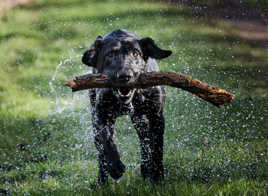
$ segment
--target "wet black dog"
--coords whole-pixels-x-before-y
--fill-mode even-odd
[[[125,170],[125,166],[121,161],[117,148],[113,140],[114,128],[116,118],[121,115],[129,115],[140,139],[141,147],[141,173],[144,179],[148,178],[154,181],[162,181],[164,176],[163,163],[163,137],[165,124],[163,114],[163,109],[165,101],[165,92],[163,87],[157,86],[158,87],[143,89],[126,89],[122,88],[116,89],[109,88],[103,89],[94,89],[90,90],[90,99],[92,106],[92,121],[94,129],[96,147],[99,152],[99,183],[107,183],[108,179],[108,172],[114,180],[120,178],[123,174]],[[82,62],[87,65],[93,67],[93,73],[105,73],[116,82],[127,83],[138,77],[140,73],[146,72],[159,71],[158,65],[155,59],[160,59],[168,57],[172,52],[167,50],[163,50],[158,47],[151,38],[141,38],[134,34],[125,30],[117,30],[103,37],[99,36],[87,51],[83,54]]]

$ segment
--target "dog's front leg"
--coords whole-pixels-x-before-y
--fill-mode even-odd
[[[135,115],[131,117],[134,126],[137,131],[141,144],[141,173],[144,179],[148,178],[155,182],[160,182],[164,179],[163,156],[163,140],[165,124],[164,119],[162,112],[159,114],[153,113],[146,116],[145,115],[135,116]]]
[[[94,139],[95,145],[96,147],[99,152],[99,177],[98,181],[103,184],[108,182],[107,174],[108,172],[111,176],[111,177],[115,179],[119,179],[123,174],[125,170],[125,165],[121,162],[119,153],[115,144],[113,140],[114,129],[115,119],[112,114],[110,114],[106,112],[104,113],[100,111],[96,110],[93,126],[94,126]]]
[[[162,111],[160,114],[152,114],[148,115],[149,123],[149,130],[152,134],[152,145],[151,143],[152,149],[152,175],[151,177],[154,182],[161,182],[164,178],[163,158],[164,133],[165,123]]]
[[[133,125],[137,132],[138,136],[140,140],[141,150],[141,174],[144,180],[145,179],[151,178],[152,170],[152,147],[153,149],[152,142],[152,134],[148,128],[148,126],[149,126],[147,117],[144,115],[132,115],[131,118]]]

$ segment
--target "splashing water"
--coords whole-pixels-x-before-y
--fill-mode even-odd
[[[55,104],[57,105],[59,103],[58,94],[56,90],[55,89],[55,84],[53,84],[59,71],[62,66],[63,65],[69,63],[67,62],[71,62],[71,59],[65,59],[64,61],[60,61],[60,62],[57,66],[49,84],[51,91],[52,95],[54,95],[55,99]]]
[[[234,159],[230,155],[225,152],[228,148],[229,143],[234,143],[239,139],[242,141],[261,138],[261,132],[255,132],[253,133],[249,130],[260,127],[255,120],[260,115],[258,123],[264,119],[262,114],[258,110],[257,105],[247,100],[243,100],[241,104],[229,105],[220,109],[203,102],[199,99],[179,90],[170,88],[167,88],[167,104],[165,110],[166,121],[165,154],[173,154],[175,149],[179,149],[178,155],[180,159],[175,165],[170,163],[167,167],[172,171],[172,167],[181,167],[178,171],[174,171],[176,176],[183,175],[190,179],[199,179],[207,182],[211,179],[213,175],[219,178],[223,175],[229,180],[236,170],[232,170],[232,165],[236,164]],[[55,99],[56,110],[52,111],[58,115],[62,115],[69,119],[74,119],[74,124],[64,127],[73,133],[72,148],[69,149],[74,153],[71,157],[72,161],[78,160],[83,161],[93,156],[96,162],[96,151],[93,142],[93,135],[92,126],[90,120],[90,105],[86,93],[82,92],[77,92],[73,95],[71,100],[63,94],[58,94],[56,82],[57,76],[61,71],[62,66],[73,62],[70,58],[59,62],[49,84]],[[128,126],[132,123],[124,118],[118,120],[116,131],[120,133],[115,136],[119,139],[115,139],[121,153],[123,161],[134,171],[139,163],[139,142],[132,126]],[[197,72],[188,65],[184,67],[184,72],[203,76],[207,73],[201,68]],[[240,170],[247,170],[247,163],[242,163],[237,166]],[[187,165],[181,161],[187,157],[191,160]],[[242,148],[247,147],[248,143],[241,144]],[[185,173],[188,169],[191,173]],[[185,174],[177,174],[180,171]],[[243,108],[245,104],[248,108]],[[238,158],[245,159],[243,156]],[[237,107],[234,111],[233,107]],[[248,172],[254,172],[254,170]]]

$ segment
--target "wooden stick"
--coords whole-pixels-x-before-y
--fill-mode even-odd
[[[70,87],[73,92],[93,88],[147,88],[160,85],[166,85],[182,89],[192,93],[205,100],[217,106],[230,102],[234,99],[234,95],[233,95],[225,90],[210,86],[207,84],[189,76],[178,73],[170,72],[148,72],[146,73],[142,73],[135,81],[131,81],[127,84],[123,84],[112,80],[106,75],[102,74],[89,74],[81,76],[76,77],[73,79],[64,83],[64,85]]]

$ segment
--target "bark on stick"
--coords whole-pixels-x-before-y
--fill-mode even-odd
[[[189,76],[178,73],[170,72],[148,72],[146,73],[142,73],[135,81],[131,81],[127,84],[123,84],[116,81],[111,80],[107,75],[101,74],[90,74],[78,76],[71,80],[64,83],[64,85],[70,87],[73,92],[93,88],[147,88],[160,85],[166,85],[182,89],[192,93],[196,95],[204,100],[209,102],[217,106],[230,102],[234,99],[234,95],[233,95],[225,90],[210,86],[207,84]]]

